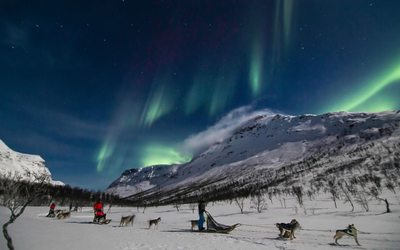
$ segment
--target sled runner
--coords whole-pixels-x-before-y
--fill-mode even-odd
[[[98,221],[93,221],[94,224],[100,224],[98,225],[108,224],[113,220],[110,219],[102,219]]]
[[[196,231],[196,232],[215,233],[221,233],[228,234],[237,227],[240,226],[240,223],[235,224],[231,226],[221,224],[215,221],[213,217],[206,211],[207,219],[207,230]]]

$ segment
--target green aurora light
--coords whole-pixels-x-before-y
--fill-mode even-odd
[[[346,97],[343,101],[337,102],[339,104],[333,106],[326,110],[322,110],[322,113],[339,111],[362,112],[376,112],[396,109],[397,98],[393,98],[389,96],[385,96],[383,99],[375,98],[379,92],[389,85],[395,83],[399,83],[400,77],[400,66],[398,66],[393,68],[389,73],[377,78],[376,80],[372,81],[360,90],[353,94]]]
[[[143,157],[141,161],[142,163],[142,167],[153,166],[151,165],[168,164],[184,163],[191,160],[192,156],[187,155],[183,156],[172,148],[158,145],[148,145],[144,150]]]
[[[207,77],[203,75],[198,75],[195,79],[188,93],[185,103],[185,114],[190,115],[198,109],[205,106],[208,110],[209,118],[224,110],[225,106],[232,101],[236,84],[237,78],[236,73],[233,73],[228,75],[224,75],[221,73],[215,78]],[[231,71],[236,72],[235,70]]]
[[[96,167],[97,172],[101,172],[103,171],[105,167],[105,163],[107,159],[109,159],[112,155],[114,151],[114,147],[115,148],[112,143],[109,142],[109,140],[106,140],[106,141],[102,146],[96,158],[97,164],[97,169]]]
[[[289,44],[291,32],[292,16],[293,16],[294,0],[287,0],[283,2],[283,26],[284,40],[285,48],[287,49]]]
[[[252,50],[250,66],[250,73],[249,78],[250,85],[252,92],[253,97],[258,97],[261,91],[261,81],[262,81],[261,77],[263,61],[263,48],[262,44],[261,39],[257,38],[255,38]]]
[[[175,97],[165,88],[165,84],[156,86],[154,91],[149,96],[141,117],[140,121],[140,125],[144,126],[149,127],[158,119],[172,111],[175,101]]]

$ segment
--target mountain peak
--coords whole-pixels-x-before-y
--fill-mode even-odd
[[[31,178],[26,175],[27,172],[39,174],[45,174],[51,176],[49,169],[45,165],[45,160],[38,155],[27,154],[14,151],[7,146],[1,139],[0,142],[0,173],[4,174],[8,172],[12,174],[18,173],[24,179]],[[64,185],[61,181],[52,181],[51,179],[51,183],[57,185]]]

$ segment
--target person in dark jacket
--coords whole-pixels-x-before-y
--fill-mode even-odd
[[[206,202],[205,198],[201,198],[201,200],[199,202],[198,209],[199,215],[198,228],[201,232],[201,230],[205,230],[204,225],[203,227],[204,219],[204,212],[206,211],[205,208],[206,207],[205,200]]]

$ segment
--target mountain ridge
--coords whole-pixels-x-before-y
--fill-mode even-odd
[[[261,175],[275,174],[282,169],[289,169],[293,164],[297,167],[309,159],[318,159],[314,162],[328,162],[333,169],[337,165],[357,164],[371,158],[379,156],[378,149],[388,147],[390,151],[394,151],[396,158],[399,153],[399,145],[395,143],[400,141],[400,111],[386,111],[375,113],[362,113],[340,112],[317,115],[310,115],[290,116],[277,114],[272,116],[259,116],[250,120],[230,137],[224,141],[216,143],[188,163],[159,166],[153,166],[137,170],[128,171],[110,185],[106,192],[111,192],[126,197],[134,198],[135,194],[149,195],[159,192],[170,192],[193,187],[191,197],[201,196],[204,188],[212,183],[235,182],[235,179],[244,179],[257,173]],[[363,156],[357,151],[364,147],[372,147],[368,156]],[[271,182],[271,176],[264,177]],[[352,153],[360,156],[347,156]],[[317,163],[306,163],[311,166]],[[189,191],[184,191],[186,196]],[[290,177],[286,176],[286,180]],[[250,185],[254,185],[246,181]]]
[[[10,148],[0,139],[0,173],[5,174],[9,173],[13,175],[16,173],[22,177],[22,179],[28,179],[32,178],[26,173],[32,173],[41,175],[44,174],[50,176],[50,183],[54,185],[65,185],[60,181],[55,181],[51,179],[51,174],[49,170],[45,165],[45,160],[38,155],[34,155],[30,154],[16,152]]]

